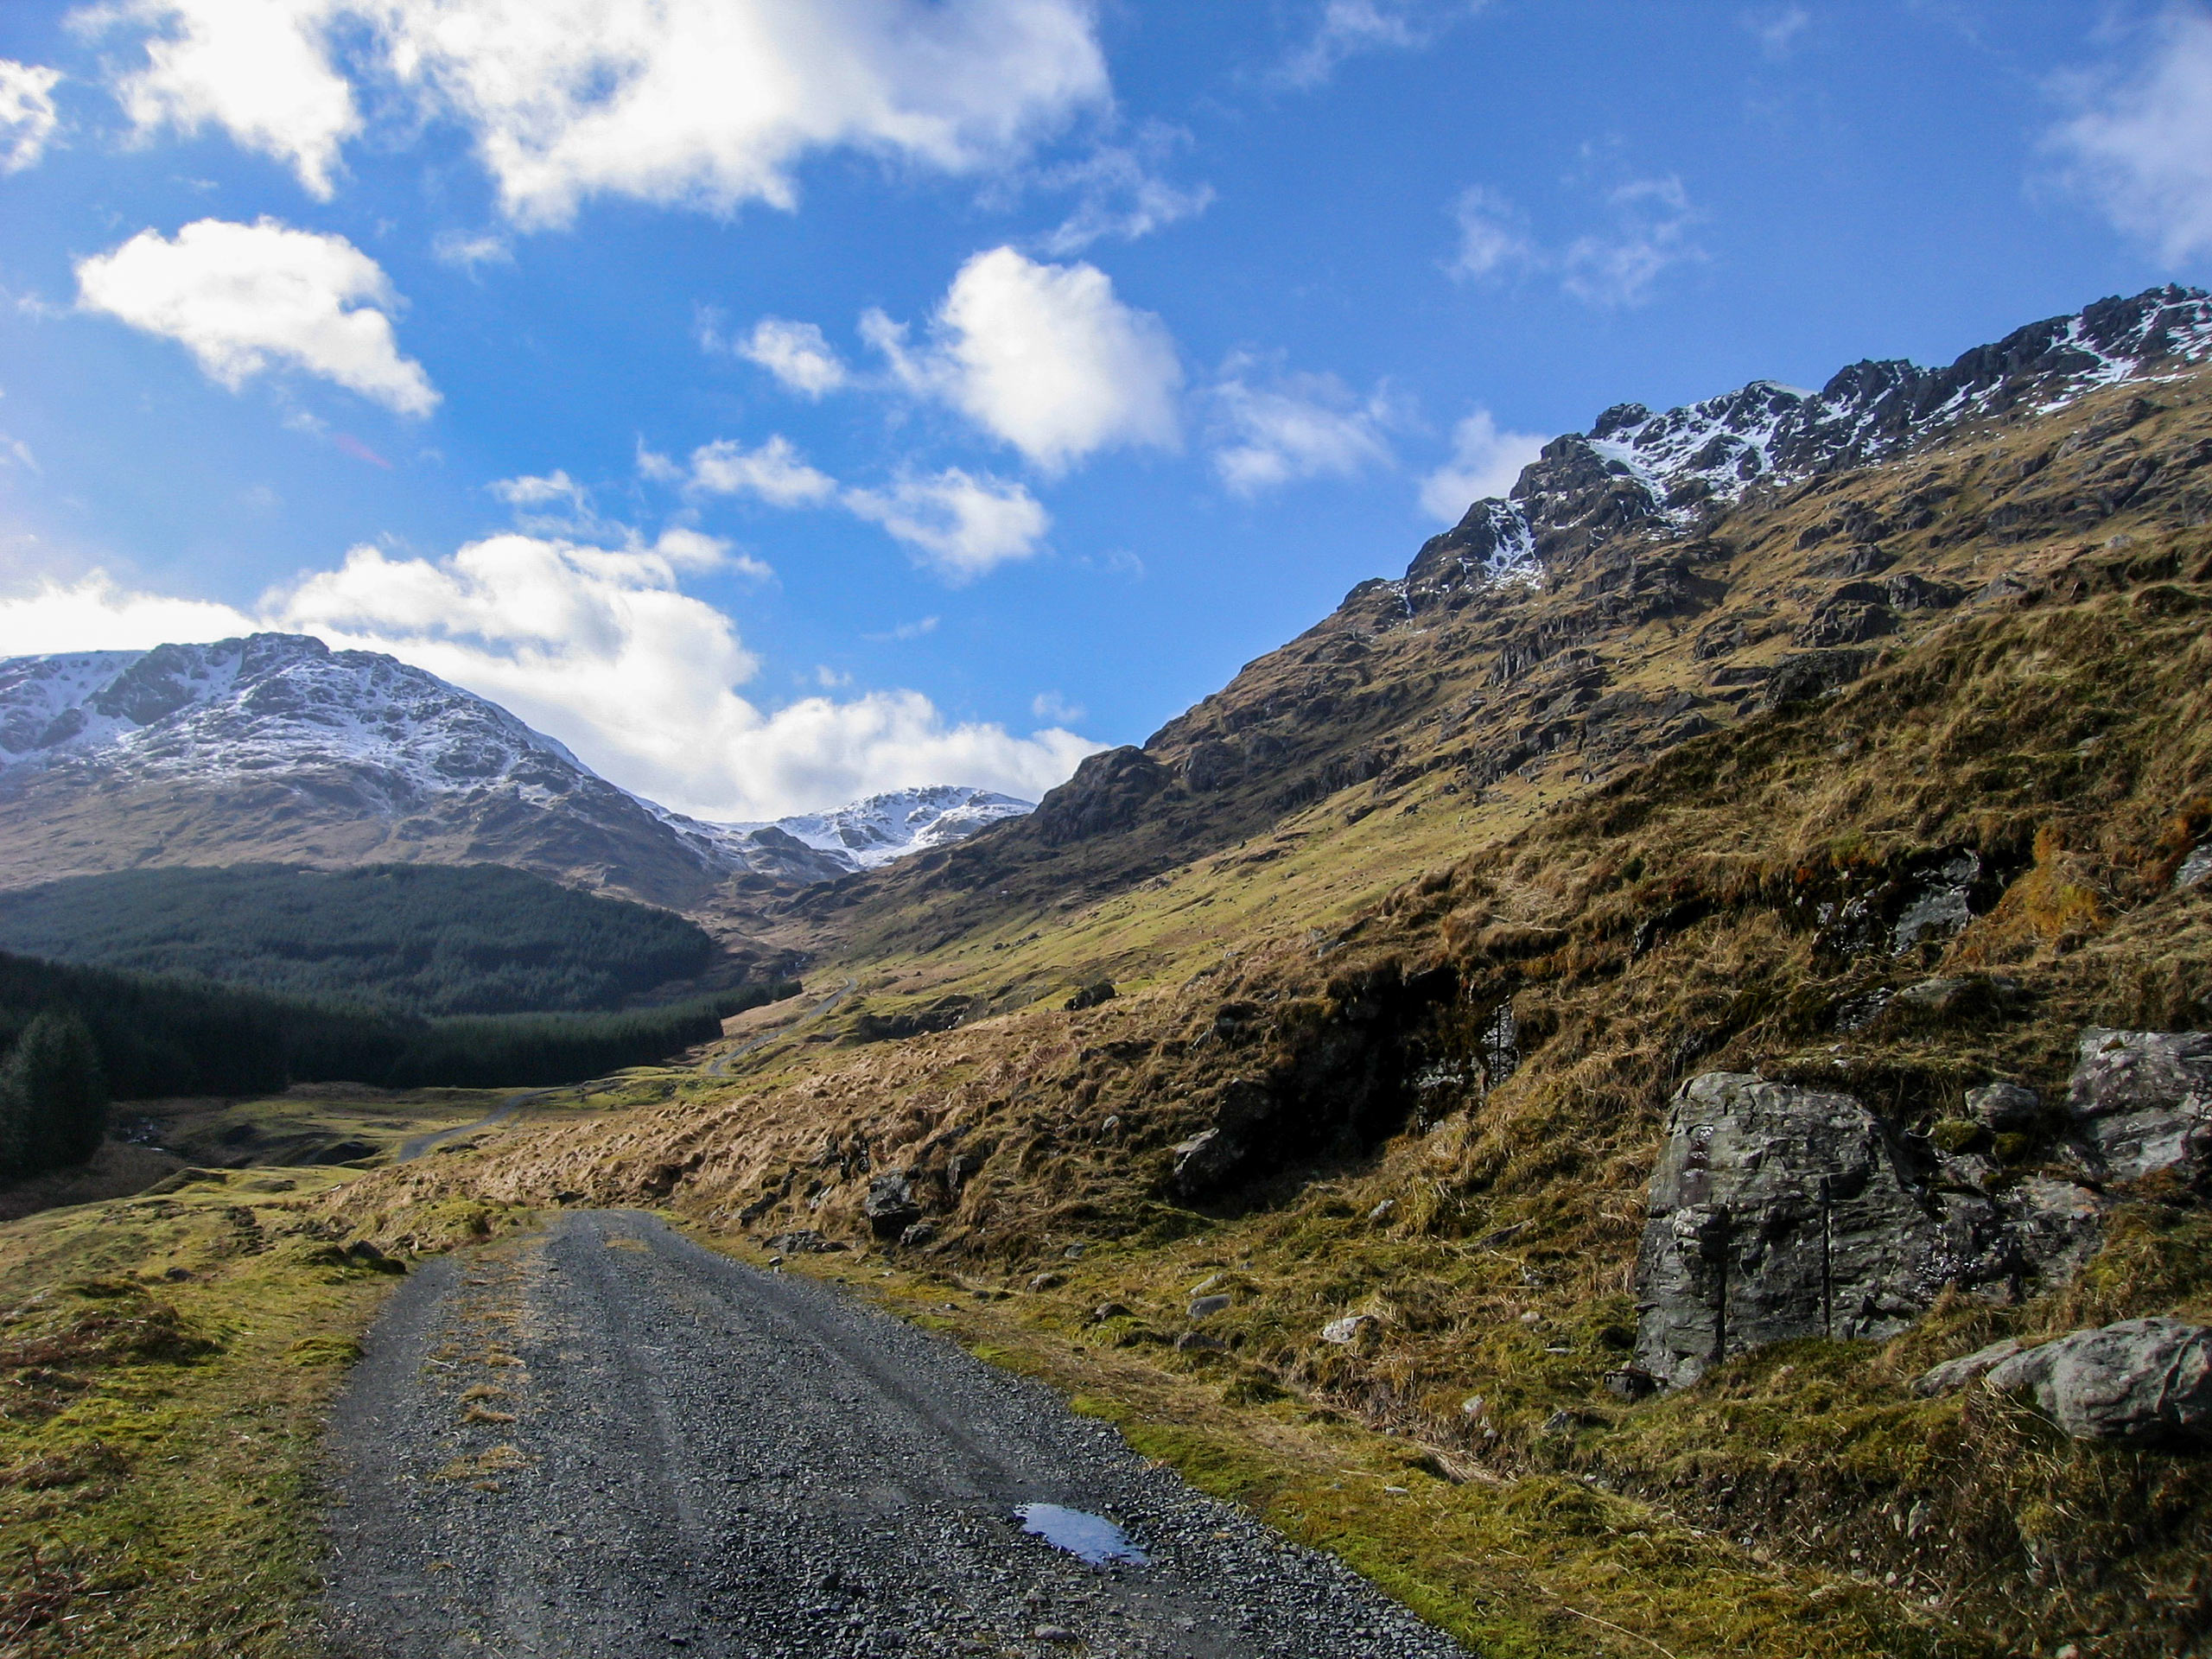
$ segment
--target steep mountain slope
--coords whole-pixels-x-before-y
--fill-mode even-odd
[[[1027,804],[969,788],[917,790],[779,824],[720,825],[684,818],[606,783],[567,749],[493,703],[380,653],[331,651],[313,637],[262,634],[210,645],[25,658],[0,663],[0,886],[146,865],[283,861],[338,866],[389,861],[500,863],[682,909],[711,906],[735,875],[775,891],[831,879],[898,857],[911,847],[943,845]]]
[[[2005,590],[2008,569],[2050,537],[2083,533],[2132,510],[2183,522],[2209,500],[2195,423],[2164,410],[2212,351],[2212,303],[2201,290],[2164,288],[2028,327],[1939,371],[1878,361],[1844,369],[1817,395],[1764,384],[1662,416],[1626,405],[1549,444],[1505,499],[1475,502],[1458,527],[1427,542],[1402,579],[1361,583],[1333,613],[1135,747],[1094,755],[1032,815],[950,849],[806,895],[791,939],[811,950],[931,944],[1013,912],[1073,910],[1203,855],[1284,830],[1300,841],[1316,832],[1303,813],[1325,799],[1338,816],[1407,805],[1440,780],[1459,797],[1557,798],[1753,710],[1846,683],[1974,596]]]
[[[1669,416],[1610,413],[1592,436],[1561,438],[1497,502],[1138,748],[1096,757],[1030,817],[800,898],[785,933],[860,988],[836,1016],[629,1118],[364,1185],[359,1213],[470,1192],[665,1204],[736,1248],[843,1243],[933,1287],[1007,1299],[989,1337],[1099,1387],[1143,1370],[1210,1390],[1251,1425],[1232,1455],[1260,1466],[1295,1421],[1349,1417],[1395,1437],[1408,1473],[1372,1497],[1309,1489],[1295,1515],[1393,1548],[1410,1590],[1501,1651],[2183,1655],[2212,1623],[2212,1467],[2164,1441],[2069,1435],[2037,1402],[1923,1375],[1982,1350],[2136,1319],[2212,1322],[2212,1164],[2196,1073],[2212,1012],[2212,398],[2204,295],[2166,289],[2024,331],[1942,372],[1862,366],[1815,398],[1770,386]],[[1654,431],[1637,465],[1599,448]],[[1745,1183],[1702,1211],[1686,1189]]]

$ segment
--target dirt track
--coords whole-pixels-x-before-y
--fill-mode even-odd
[[[1299,1549],[1136,1457],[1111,1429],[1072,1415],[1045,1390],[976,1362],[951,1344],[805,1280],[732,1263],[632,1211],[570,1212],[536,1241],[427,1264],[400,1288],[335,1415],[327,1617],[332,1649],[352,1659],[461,1655],[1023,1655],[1204,1656],[1204,1659],[1463,1654],[1328,1558]],[[1094,1567],[1022,1532],[1014,1506],[1040,1500],[1119,1520],[1149,1562]]]

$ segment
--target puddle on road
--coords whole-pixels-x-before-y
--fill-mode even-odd
[[[1032,1503],[1018,1505],[1014,1511],[1025,1531],[1094,1566],[1122,1561],[1142,1566],[1149,1562],[1147,1554],[1129,1540],[1119,1526],[1102,1516],[1052,1503]]]

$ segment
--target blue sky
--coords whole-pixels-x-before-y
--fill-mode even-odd
[[[2212,266],[2212,13],[2201,4],[1962,0],[1656,5],[1452,0],[126,0],[0,10],[0,653],[131,645],[279,626],[394,652],[506,703],[627,787],[711,817],[770,817],[907,783],[976,782],[1034,797],[1097,744],[1135,741],[1417,547],[1554,435],[1623,400],[1666,407],[1767,377],[1810,387],[1861,356],[1941,360],[2024,322]]]

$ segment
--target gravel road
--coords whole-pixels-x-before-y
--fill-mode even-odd
[[[340,1659],[412,1659],[416,1656],[1192,1656],[1193,1659],[1464,1658],[1464,1652],[1328,1557],[1300,1548],[1136,1456],[1111,1428],[1072,1414],[1045,1389],[988,1368],[949,1343],[807,1280],[733,1263],[634,1211],[574,1211],[533,1240],[428,1262],[398,1288],[333,1419],[326,1624]],[[1118,1521],[1148,1561],[1094,1566],[1023,1532],[1013,1511],[1032,1501],[1065,1505]]]

